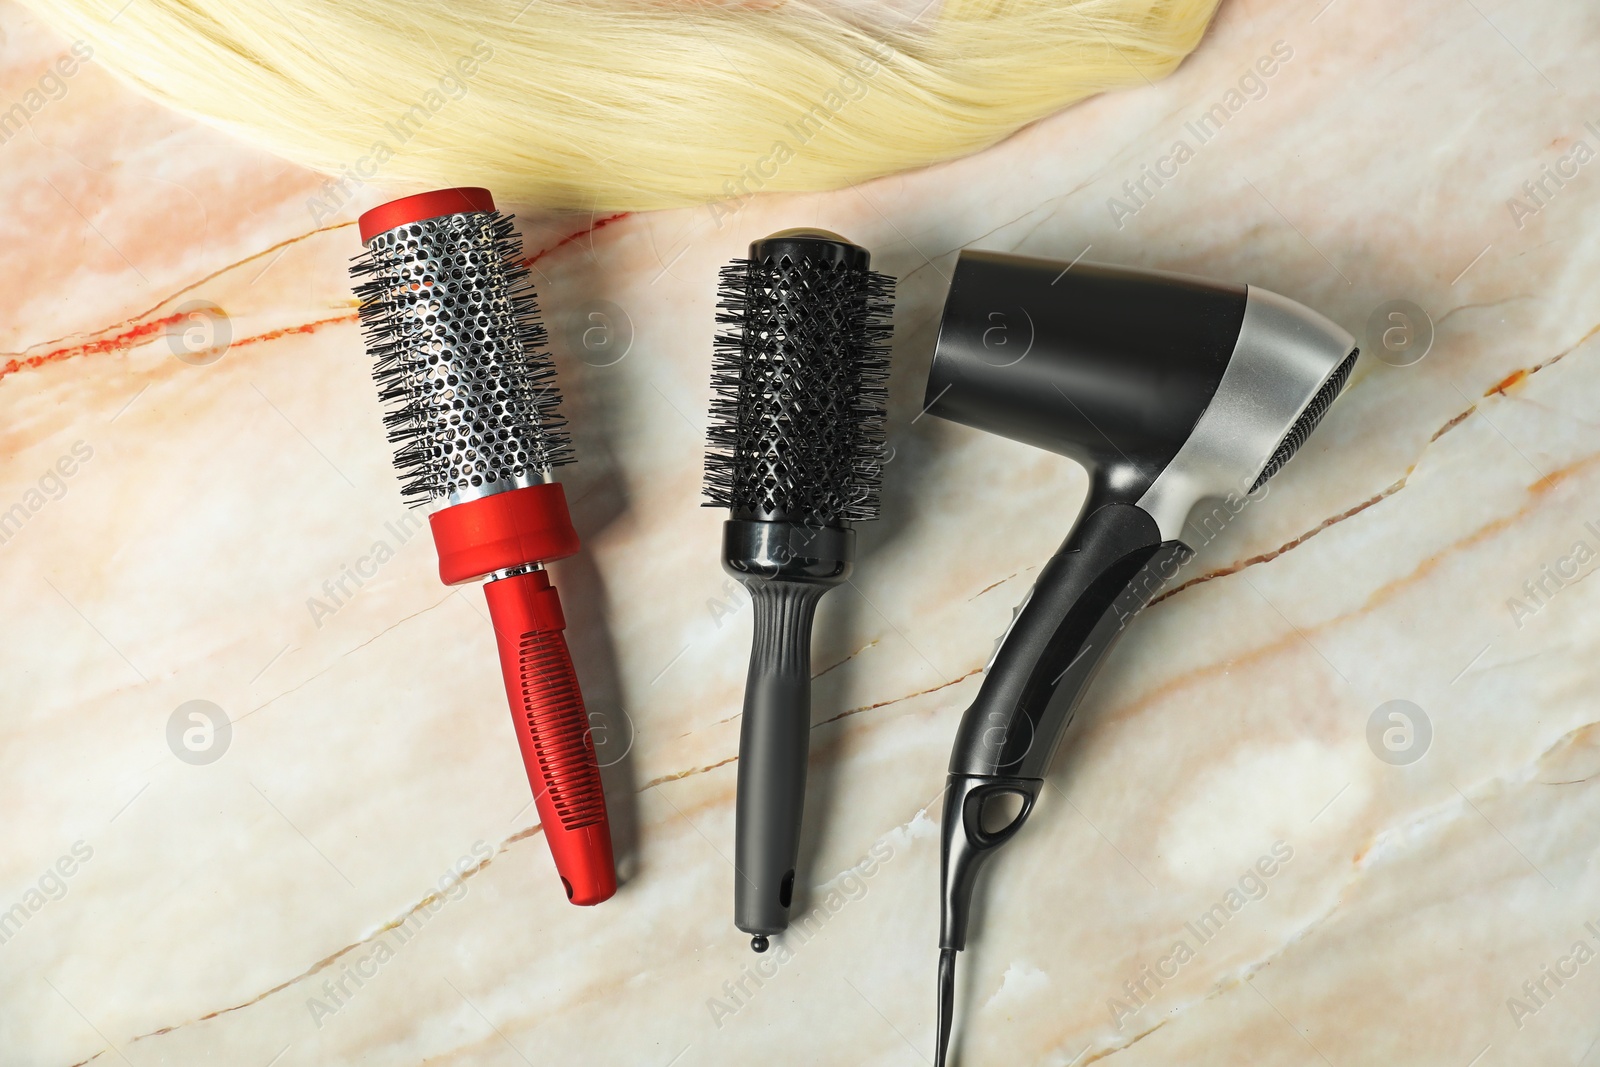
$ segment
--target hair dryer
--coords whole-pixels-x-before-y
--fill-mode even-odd
[[[943,313],[924,404],[935,415],[1070,457],[1086,467],[1091,479],[1086,504],[1061,548],[1045,566],[996,649],[977,695],[961,721],[950,762],[942,829],[938,1063],[942,1066],[952,1024],[955,954],[964,947],[975,880],[983,861],[1018,832],[1032,810],[1052,757],[1087,687],[1120,631],[1190,556],[1196,537],[1184,535],[1191,511],[1201,501],[1250,495],[1281,469],[1312,432],[1347,380],[1357,356],[1352,336],[1319,314],[1268,290],[1167,273],[969,251],[960,254]]]

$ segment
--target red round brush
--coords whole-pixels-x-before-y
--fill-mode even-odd
[[[542,564],[574,554],[580,547],[555,470],[573,458],[541,324],[511,219],[497,213],[488,190],[457,187],[391,201],[360,216],[359,227],[366,250],[352,265],[368,344],[404,496],[418,504],[444,502],[430,517],[442,581],[451,585],[487,578],[485,589],[516,733],[547,841],[569,900],[578,905],[594,905],[615,894],[616,880],[605,802],[585,709],[566,643],[560,600]]]

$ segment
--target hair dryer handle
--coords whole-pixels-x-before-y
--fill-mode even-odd
[[[999,646],[977,696],[962,718],[951,759],[942,830],[942,879],[944,884],[941,947],[964,948],[970,902],[980,861],[1017,831],[1031,811],[1051,759],[1088,685],[1127,621],[1141,610],[1192,552],[1179,541],[1163,541],[1154,518],[1133,504],[1091,504],[1087,513],[1042,571]],[[1021,805],[1003,826],[988,825],[983,809],[993,798],[1010,795]]]
[[[962,719],[949,769],[952,774],[1040,779],[1044,774],[1078,702],[1125,623],[1147,603],[1191,552],[1177,540],[1163,543],[1155,520],[1134,504],[1116,503],[1094,507],[1076,526],[1060,550],[1047,562],[1000,644],[975,699]]]
[[[617,885],[604,793],[584,703],[563,633],[565,623],[558,594],[542,569],[487,582],[485,588],[516,734],[545,837],[569,899],[579,905],[596,905],[614,895]]]

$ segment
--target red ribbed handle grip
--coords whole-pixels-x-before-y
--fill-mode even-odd
[[[571,902],[591,906],[610,898],[616,890],[616,877],[603,789],[580,688],[562,631],[565,625],[557,592],[542,569],[486,583],[485,592],[496,635],[505,684],[519,743],[546,840]]]

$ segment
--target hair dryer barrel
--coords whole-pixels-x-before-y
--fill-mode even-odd
[[[1118,498],[1133,501],[1180,448],[1214,394],[1240,334],[1247,296],[1246,287],[1168,273],[1124,269],[1087,263],[1073,265],[991,252],[964,251],[959,257],[944,310],[925,397],[928,410],[935,415],[1076,459]]]

